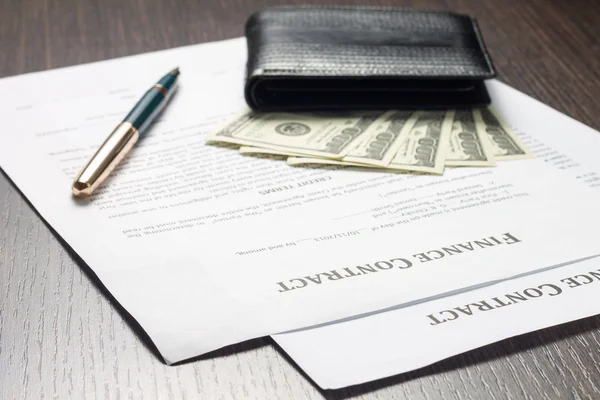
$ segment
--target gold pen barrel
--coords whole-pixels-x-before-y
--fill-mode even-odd
[[[99,187],[132,148],[139,138],[139,132],[131,123],[127,122],[120,123],[98,150],[82,171],[73,184],[72,190],[74,195],[78,197],[86,197],[92,194],[95,189]]]

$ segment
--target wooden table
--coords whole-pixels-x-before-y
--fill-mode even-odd
[[[4,174],[0,174],[0,399],[71,398],[117,399],[232,398],[408,398],[412,399],[549,398],[600,398],[600,316],[517,337],[458,356],[418,371],[339,391],[320,391],[270,339],[259,339],[228,348],[175,368],[164,365],[133,322],[129,321],[77,262]],[[244,20],[254,10],[283,2],[259,0],[5,0],[0,3],[0,77],[243,35]],[[600,129],[600,2],[593,0],[415,0],[378,2],[382,4],[458,11],[477,17],[501,80],[596,129]]]

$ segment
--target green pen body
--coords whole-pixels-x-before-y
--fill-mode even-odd
[[[155,118],[158,113],[162,110],[176,88],[176,83],[179,72],[177,69],[167,74],[162,78],[151,88],[147,91],[124,119],[123,123],[130,123],[138,130],[141,135],[146,129]]]

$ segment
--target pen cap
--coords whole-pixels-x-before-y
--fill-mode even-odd
[[[124,122],[119,124],[98,150],[79,175],[73,184],[72,191],[75,196],[82,197],[91,195],[103,182],[117,166],[132,148],[139,138],[139,132],[130,122]]]

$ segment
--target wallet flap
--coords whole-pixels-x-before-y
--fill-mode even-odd
[[[411,11],[393,8],[347,7],[283,7],[263,10],[250,17],[246,25],[248,52],[246,98],[249,106],[257,110],[287,110],[305,108],[361,108],[410,106],[410,96],[420,101],[414,101],[414,107],[447,107],[449,102],[459,106],[482,105],[490,102],[481,81],[495,76],[493,65],[484,45],[475,20],[468,16],[442,12]]]

